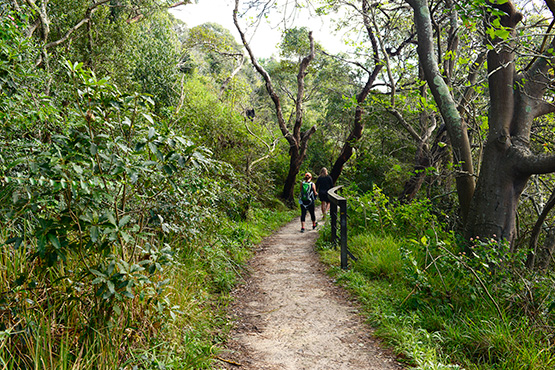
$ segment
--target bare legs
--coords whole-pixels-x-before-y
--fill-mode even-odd
[[[326,217],[326,215],[329,211],[330,207],[330,203],[328,202],[322,201],[321,204],[322,218],[325,219]]]

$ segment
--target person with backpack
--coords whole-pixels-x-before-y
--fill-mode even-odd
[[[301,209],[301,232],[305,232],[305,222],[307,210],[310,214],[313,225],[313,230],[319,225],[316,221],[315,210],[315,201],[317,194],[315,184],[311,182],[313,176],[309,173],[306,173],[303,181],[300,188],[300,195],[299,202]]]
[[[330,208],[330,202],[328,196],[328,192],[333,186],[333,181],[332,177],[328,173],[328,171],[324,166],[321,170],[318,178],[315,185],[321,202],[322,218],[325,219],[326,215]]]

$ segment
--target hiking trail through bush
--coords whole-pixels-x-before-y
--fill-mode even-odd
[[[221,369],[275,370],[397,370],[402,368],[372,335],[372,330],[359,315],[357,305],[344,290],[334,285],[314,248],[319,231],[309,229],[304,233],[300,233],[300,220],[297,218],[266,239],[258,247],[249,265],[249,272],[245,282],[235,292],[230,314],[235,321],[235,326],[231,333],[231,338],[215,367]],[[306,226],[312,226],[310,220]]]

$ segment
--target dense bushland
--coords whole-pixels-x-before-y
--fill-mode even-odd
[[[253,243],[292,217],[290,211],[271,200],[272,193],[257,193],[246,187],[242,154],[221,143],[224,139],[208,140],[218,124],[229,126],[225,139],[245,147],[249,137],[240,129],[243,117],[214,97],[208,84],[199,84],[193,75],[186,81],[200,96],[189,95],[181,114],[163,107],[180,96],[147,95],[148,89],[119,88],[108,75],[102,77],[82,63],[61,59],[48,61],[56,74],[33,67],[39,51],[23,33],[26,19],[14,13],[4,13],[0,19],[1,60],[0,69],[1,82],[0,193],[0,323],[0,368],[9,369],[209,368],[229,325],[224,318],[229,291],[239,279]],[[209,104],[211,112],[221,111],[218,121],[193,109],[193,105]],[[260,177],[249,177],[252,188],[259,188]],[[140,86],[155,86],[157,80],[143,81],[138,78]],[[143,73],[152,77],[156,72],[150,70]]]
[[[338,269],[338,253],[325,242],[327,229],[319,243],[324,259],[333,265],[331,272],[339,281],[356,295],[364,307],[370,323],[377,328],[378,335],[391,345],[401,360],[420,369],[445,369],[449,368],[480,369],[550,369],[555,363],[555,352],[552,346],[555,300],[552,288],[555,278],[551,273],[529,271],[525,267],[526,253],[508,253],[508,245],[492,240],[476,240],[469,246],[458,240],[447,225],[444,214],[434,211],[434,205],[428,200],[420,200],[403,206],[388,197],[376,186],[373,191],[362,194],[355,191],[348,192],[349,216],[349,248],[358,259],[347,272]]]
[[[455,182],[475,176],[460,164],[482,163],[486,142],[510,143],[501,137],[489,140],[490,125],[497,116],[488,117],[488,78],[494,75],[481,68],[487,50],[478,24],[485,13],[484,1],[438,2],[431,13],[437,26],[437,51],[444,67],[438,80],[446,80],[468,127],[468,159],[456,158],[435,101],[419,70],[412,16],[406,1],[382,2],[378,11],[366,0],[351,3],[338,25],[367,33],[353,45],[358,62],[344,55],[332,57],[316,39],[314,59],[299,79],[299,57],[306,56],[309,39],[306,27],[284,31],[278,58],[260,59],[281,97],[282,127],[278,124],[275,102],[268,96],[267,85],[247,63],[243,49],[223,27],[211,23],[189,29],[166,10],[176,2],[165,0],[121,1],[39,0],[0,2],[0,336],[0,367],[50,369],[209,368],[229,325],[224,316],[229,291],[240,278],[252,243],[296,214],[276,199],[288,174],[293,147],[284,137],[291,128],[298,137],[311,136],[304,160],[297,164],[300,173],[332,167],[347,147],[339,182],[349,186],[351,248],[359,260],[349,272],[333,271],[367,303],[369,317],[404,360],[421,368],[459,367],[480,369],[553,368],[552,328],[554,303],[550,258],[542,258],[535,270],[523,268],[526,256],[548,257],[555,244],[549,213],[555,203],[552,174],[535,175],[518,183],[523,193],[515,202],[515,233],[512,245],[490,238],[465,244],[459,240],[464,222]],[[520,41],[508,49],[527,51],[515,63],[520,68],[553,49],[539,47],[549,24],[540,11],[530,15],[534,27],[520,29],[514,40],[498,21],[486,31],[500,43]],[[530,140],[519,140],[544,158],[553,158],[553,117],[543,116],[529,123]],[[331,14],[346,2],[324,0],[315,14]],[[335,263],[336,253],[322,244],[325,257]],[[300,80],[304,81],[304,95],[296,96]]]

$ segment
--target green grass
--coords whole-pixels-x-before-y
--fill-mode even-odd
[[[349,243],[349,248],[353,254],[359,258],[359,262],[354,265],[355,270],[367,277],[373,279],[377,278],[394,280],[399,272],[402,268],[402,263],[398,244],[391,236],[379,237],[374,235],[364,234],[359,234],[351,239]]]
[[[555,368],[555,348],[552,330],[544,323],[553,321],[552,315],[547,311],[528,316],[525,310],[515,310],[515,302],[522,303],[515,292],[519,292],[518,278],[505,282],[481,272],[491,298],[465,267],[456,264],[457,260],[434,254],[431,245],[424,249],[422,245],[399,238],[366,234],[351,236],[349,243],[350,250],[359,258],[358,262],[350,262],[351,269],[344,271],[339,268],[339,251],[329,247],[324,241],[319,241],[321,259],[330,266],[329,272],[338,282],[358,298],[369,323],[376,328],[376,334],[388,344],[401,361],[417,369],[530,370],[546,370]],[[492,298],[500,308],[502,317],[492,302]],[[543,315],[541,326],[536,315]],[[411,257],[420,253],[429,253],[415,258]],[[547,295],[543,300],[554,299]],[[324,230],[322,239],[327,236]]]

